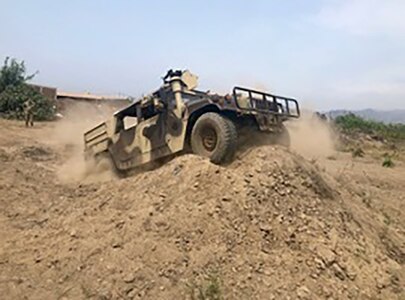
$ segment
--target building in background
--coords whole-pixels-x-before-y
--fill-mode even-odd
[[[57,99],[57,88],[44,86],[33,84],[29,84],[32,88],[47,98],[53,101]]]
[[[56,109],[58,113],[64,114],[71,107],[81,105],[91,106],[103,109],[107,107],[112,111],[118,110],[130,104],[131,100],[127,97],[110,95],[97,95],[89,93],[75,93],[59,91],[58,92],[57,88],[45,86],[34,84],[29,84],[32,88],[50,100],[55,102]]]
[[[109,107],[113,111],[118,110],[130,104],[131,102],[129,98],[127,97],[108,95],[98,95],[87,93],[73,93],[67,92],[57,91],[56,100],[57,98],[57,107],[58,111],[62,113],[70,107],[68,106],[77,105],[81,105],[85,104],[102,108],[103,107]]]

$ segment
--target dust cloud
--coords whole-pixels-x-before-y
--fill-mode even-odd
[[[83,133],[90,129],[99,123],[104,121],[112,115],[113,109],[105,105],[101,106],[87,103],[69,103],[68,107],[65,111],[62,119],[55,123],[52,131],[47,138],[48,142],[59,149],[64,161],[57,171],[58,179],[64,183],[81,182],[92,182],[107,181],[116,177],[111,167],[106,161],[97,162],[93,161],[85,161],[84,156],[84,152]],[[334,154],[334,140],[333,133],[328,123],[314,116],[311,112],[305,111],[299,120],[287,121],[286,126],[289,131],[291,140],[291,149],[309,159],[316,159],[330,156]]]
[[[291,140],[291,150],[296,152],[309,159],[315,159],[322,158],[334,155],[335,151],[335,140],[334,135],[329,123],[317,117],[311,111],[304,111],[299,119],[289,121],[285,124],[289,131]]]
[[[84,132],[90,129],[99,123],[105,120],[112,115],[113,109],[106,105],[96,105],[89,103],[74,103],[72,100],[64,111],[62,119],[56,123],[49,137],[53,146],[60,148],[60,152],[63,156],[64,162],[57,171],[58,179],[65,183],[76,182],[93,182],[111,180],[114,176],[110,168],[106,167],[106,162],[101,162],[97,163],[93,161],[86,161],[84,158],[84,149],[83,136]]]
[[[335,154],[335,141],[337,140],[330,125],[326,120],[322,120],[316,116],[312,110],[308,109],[302,111],[302,115],[298,120],[294,119],[286,122],[286,126],[289,132],[291,141],[291,150],[292,150],[309,159],[313,159],[324,158]],[[261,91],[268,93],[272,93],[272,90],[264,84],[260,82],[256,82],[253,84],[254,90]],[[274,144],[275,141],[271,140]]]

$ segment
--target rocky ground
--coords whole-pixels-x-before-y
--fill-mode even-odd
[[[68,140],[71,135],[82,135],[80,130],[69,130],[54,123],[42,123],[28,130],[20,122],[0,120],[0,293],[2,299],[209,299],[219,295],[225,299],[405,299],[405,165],[399,161],[394,168],[384,168],[371,155],[355,159],[346,153],[310,158],[278,146],[259,146],[240,154],[231,165],[224,167],[213,165],[206,160],[192,155],[181,156],[154,170],[117,180],[107,172],[84,173],[76,155],[78,149]],[[207,298],[197,298],[201,293]]]

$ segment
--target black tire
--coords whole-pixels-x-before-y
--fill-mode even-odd
[[[204,157],[208,157],[212,163],[219,164],[229,162],[232,160],[236,151],[237,143],[237,131],[233,122],[227,118],[216,113],[209,112],[204,114],[198,118],[191,132],[191,146],[193,153]]]

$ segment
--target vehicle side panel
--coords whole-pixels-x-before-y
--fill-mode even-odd
[[[94,156],[100,153],[104,152],[108,150],[108,146],[110,142],[111,137],[114,135],[114,131],[116,126],[116,122],[115,117],[109,120],[100,124],[92,129],[88,131],[84,134],[84,139],[85,151],[87,155],[92,155]]]
[[[171,155],[183,150],[186,131],[186,125],[185,121],[177,118],[174,114],[168,112],[164,112],[141,122],[136,126],[120,132],[114,135],[113,141],[108,149],[111,154],[118,169],[125,170],[154,161],[160,158]]]

